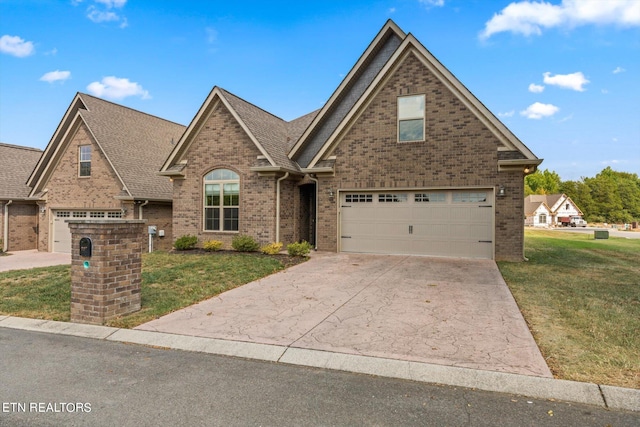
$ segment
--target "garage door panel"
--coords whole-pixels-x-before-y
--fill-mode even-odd
[[[493,190],[468,190],[428,191],[422,190],[399,192],[369,193],[368,203],[344,204],[345,194],[342,195],[341,226],[341,250],[347,252],[385,253],[394,254],[411,254],[458,257],[493,258],[493,211],[492,204]],[[351,199],[365,199],[363,195],[352,195]]]

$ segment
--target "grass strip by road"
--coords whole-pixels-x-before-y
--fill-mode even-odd
[[[550,231],[525,230],[525,254],[530,261],[521,263],[498,262],[499,268],[511,290],[550,368],[556,378],[634,388],[640,388],[640,239],[611,238],[607,240],[595,240],[592,234],[565,233]]]
[[[278,271],[284,268],[284,263],[292,263],[292,257],[267,256],[239,253],[183,254],[156,252],[143,255],[141,294],[141,311],[108,322],[108,326],[130,328],[250,282]],[[0,314],[31,318],[64,321],[70,321],[70,293],[71,283],[69,266],[57,266],[25,270],[12,271],[0,273]]]

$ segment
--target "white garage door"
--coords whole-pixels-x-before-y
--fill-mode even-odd
[[[378,193],[356,192],[342,193],[340,198],[341,204],[341,252],[353,252],[391,254],[414,254],[421,255],[493,259],[493,190],[465,190],[430,191],[426,190]]]
[[[122,219],[122,211],[96,211],[74,210],[56,210],[52,212],[53,218],[53,224],[52,228],[53,232],[52,240],[53,239],[52,252],[71,253],[71,233],[67,223],[64,221],[71,219]]]

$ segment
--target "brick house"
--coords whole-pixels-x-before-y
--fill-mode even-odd
[[[173,236],[195,234],[200,241],[221,240],[228,244],[236,234],[249,234],[261,242],[308,240],[319,249],[329,251],[410,254],[516,260],[523,260],[524,177],[542,162],[451,74],[413,35],[404,33],[392,20],[387,22],[321,110],[287,122],[220,88],[215,86],[163,165],[160,173],[173,181]]]
[[[37,249],[38,226],[37,221],[37,206],[35,201],[29,198],[30,189],[26,184],[27,179],[42,154],[41,150],[32,148],[0,143],[0,251],[15,251]]]
[[[154,248],[169,250],[172,244],[172,185],[156,173],[185,129],[184,126],[78,92],[72,101],[45,150],[27,180],[30,190],[29,197],[38,201],[37,222],[39,226],[38,249],[42,251],[71,252],[70,230],[65,220],[86,218],[97,219],[147,219],[149,225],[155,225],[159,233],[154,239]]]

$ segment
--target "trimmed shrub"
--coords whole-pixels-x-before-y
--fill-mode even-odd
[[[218,251],[222,249],[223,243],[222,241],[214,240],[208,240],[210,241],[205,241],[203,244],[203,249],[206,251]]]
[[[241,252],[252,252],[259,251],[260,247],[253,237],[246,235],[238,235],[232,239],[232,246],[234,250]]]
[[[185,235],[180,237],[175,241],[174,246],[176,250],[184,250],[193,249],[196,245],[198,241],[197,236],[193,235]]]
[[[261,247],[260,251],[265,254],[274,255],[279,253],[283,246],[283,243],[279,242],[274,242],[269,244],[262,247]]]
[[[312,247],[311,244],[305,241],[303,241],[298,243],[294,243],[287,245],[287,250],[289,255],[294,256],[299,256],[301,257],[306,256],[309,254]]]

